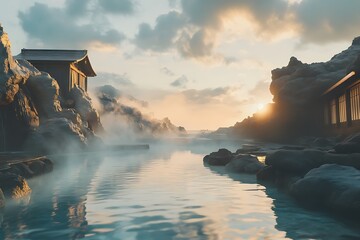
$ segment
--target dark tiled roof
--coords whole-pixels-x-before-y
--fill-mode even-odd
[[[35,61],[39,60],[39,61],[43,60],[44,61],[63,61],[76,62],[80,61],[86,57],[87,55],[87,50],[63,50],[41,49],[22,49],[21,52],[22,53],[15,57],[18,58],[22,58],[31,61],[31,60]]]
[[[22,49],[20,54],[14,57],[17,59],[24,59],[28,61],[44,61],[65,62],[69,62],[74,63],[88,76],[97,76],[91,65],[87,54],[87,50],[69,50],[47,49]]]

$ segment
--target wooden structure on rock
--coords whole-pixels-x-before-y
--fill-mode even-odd
[[[324,120],[327,131],[328,130],[332,133],[349,135],[356,132],[360,131],[360,71],[352,71],[342,79],[335,84],[323,93],[324,101]]]
[[[57,80],[60,88],[60,95],[66,99],[70,91],[74,86],[78,86],[87,92],[88,82],[88,77],[92,77],[96,76],[96,74],[91,66],[89,58],[86,50],[65,50],[43,49],[22,49],[20,54],[15,57],[17,59],[24,59],[28,61],[38,69],[41,71],[49,73],[53,78]]]

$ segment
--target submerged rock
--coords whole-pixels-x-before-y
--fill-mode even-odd
[[[19,175],[27,179],[30,178],[44,174],[51,172],[53,169],[53,165],[52,161],[46,158],[42,158],[40,159],[11,165],[9,170],[6,171],[8,172]]]
[[[3,192],[6,198],[17,199],[24,197],[31,193],[31,190],[27,182],[22,176],[10,173],[0,173],[0,188]]]
[[[229,150],[225,149],[220,149],[216,152],[213,152],[203,158],[204,164],[210,165],[213,166],[224,166],[230,162],[233,157],[233,155]]]
[[[234,156],[228,164],[226,164],[225,169],[230,172],[242,173],[255,174],[265,167],[266,166],[262,163],[258,161],[257,157],[256,157],[249,155],[243,155],[242,154]]]
[[[321,208],[325,208],[337,213],[343,214],[360,220],[360,171],[352,167],[338,165],[336,164],[326,164],[322,166],[314,169],[307,173],[303,179],[301,179],[294,183],[291,189],[291,194],[302,203],[311,206]]]

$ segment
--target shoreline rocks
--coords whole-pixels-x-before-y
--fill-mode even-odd
[[[36,158],[33,160],[28,161],[24,161],[12,160],[6,161],[9,166],[3,165],[0,171],[0,208],[5,207],[7,201],[11,199],[16,200],[21,199],[28,196],[31,192],[31,188],[28,184],[27,179],[28,179],[48,173],[53,170],[53,162],[47,158],[44,157],[40,158]]]
[[[226,149],[219,149],[217,152],[213,152],[203,158],[204,166],[224,166],[226,171],[234,173],[242,173],[255,174],[266,166],[258,160],[256,156],[250,154],[247,152],[251,152],[255,150],[260,150],[260,148],[255,148],[246,146],[245,148],[239,149],[234,153]]]
[[[279,146],[275,149],[248,148],[251,154],[243,148],[233,153],[225,149],[221,149],[218,151],[205,156],[203,160],[205,166],[225,166],[220,169],[213,168],[217,171],[224,171],[228,173],[239,173],[256,174],[257,182],[265,186],[269,185],[273,185],[288,193],[301,205],[318,210],[324,210],[340,216],[358,221],[360,221],[360,155],[358,148],[348,154],[339,154],[339,152],[335,147],[335,151],[325,151],[317,149],[310,149],[292,148]],[[266,152],[266,157],[265,164],[259,162],[254,154]],[[341,144],[357,144],[360,134],[355,137],[349,138]]]
[[[333,164],[325,164],[318,168],[313,169],[307,173],[304,177],[293,184],[290,190],[290,194],[301,204],[322,209],[327,209],[337,214],[340,214],[352,218],[359,219],[360,209],[360,171],[352,167]]]

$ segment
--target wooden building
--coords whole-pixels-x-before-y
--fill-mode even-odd
[[[324,101],[324,116],[325,124],[327,132],[334,134],[343,134],[348,135],[360,131],[360,70],[358,74],[358,72],[352,71],[342,79],[335,84],[323,93]]]
[[[20,54],[16,56],[16,59],[24,59],[28,61],[38,69],[45,72],[49,73],[53,78],[57,80],[60,87],[60,93],[62,97],[66,98],[70,90],[76,85],[86,91],[88,86],[88,77],[92,77],[96,76],[96,74],[91,66],[89,58],[86,50],[64,50],[42,49],[22,49]]]

